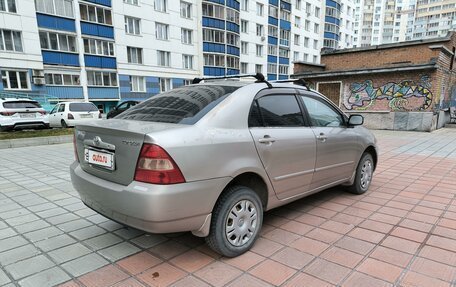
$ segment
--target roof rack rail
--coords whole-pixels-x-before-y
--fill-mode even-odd
[[[292,83],[297,85],[304,86],[309,92],[310,90],[308,83],[302,78],[298,78],[298,79],[279,80],[273,82],[278,83]]]
[[[241,78],[252,77],[256,79],[257,80],[256,83],[264,83],[269,87],[267,88],[272,88],[272,85],[267,81],[262,73],[258,73],[254,74],[244,74],[232,75],[216,77],[197,78],[197,77],[192,80],[192,84],[197,84],[201,82],[201,81],[210,80],[226,79],[235,78]]]

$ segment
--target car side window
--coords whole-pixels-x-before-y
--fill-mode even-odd
[[[55,107],[51,110],[50,114],[53,114],[57,112],[59,105],[58,105],[54,106]]]
[[[117,109],[126,109],[129,104],[128,102],[125,102],[123,103],[118,106],[117,105]]]
[[[271,127],[289,127],[304,126],[304,118],[295,95],[268,95],[257,99],[252,107],[251,113],[251,117],[249,117],[249,124],[255,124],[255,119],[261,124],[258,126]]]
[[[304,103],[310,118],[312,126],[323,127],[337,127],[342,126],[344,122],[342,116],[338,113],[326,103],[317,99],[305,96],[301,96]]]
[[[58,111],[59,112],[64,112],[65,108],[65,105],[64,104],[60,104]]]

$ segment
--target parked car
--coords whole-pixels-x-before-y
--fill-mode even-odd
[[[101,114],[98,109],[93,103],[87,102],[61,102],[56,105],[52,110],[49,115],[49,123],[51,127],[61,127],[65,128],[69,127],[73,127],[77,124],[81,124],[95,120],[101,119]]]
[[[45,111],[38,102],[30,99],[22,98],[0,98],[0,131],[6,131],[13,130],[17,128],[49,128],[49,123],[48,118]]]
[[[268,83],[257,73],[260,82],[251,83],[228,81],[207,82],[178,88],[155,96],[126,111],[114,119],[78,125],[75,131],[74,145],[76,160],[70,167],[72,183],[86,205],[103,215],[123,224],[154,233],[191,231],[194,235],[204,237],[211,248],[225,256],[232,257],[244,253],[254,244],[262,225],[264,212],[333,186],[344,184],[352,193],[361,194],[368,190],[377,161],[377,149],[375,136],[362,126],[363,117],[359,115],[348,116],[321,94],[300,85],[277,82]]]
[[[140,102],[136,101],[125,101],[118,105],[113,109],[107,113],[107,119],[113,118],[123,112],[134,106]]]

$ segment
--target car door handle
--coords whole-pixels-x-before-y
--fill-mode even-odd
[[[258,139],[259,143],[268,144],[275,142],[276,140],[268,135],[263,136],[265,137],[259,139],[259,141]]]
[[[320,134],[316,136],[317,139],[323,142],[325,142],[327,138],[327,137],[324,133],[320,133]]]

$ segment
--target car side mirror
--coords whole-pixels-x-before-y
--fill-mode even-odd
[[[349,116],[348,125],[350,126],[354,126],[363,125],[364,121],[364,117],[362,115],[354,114]]]

